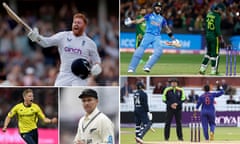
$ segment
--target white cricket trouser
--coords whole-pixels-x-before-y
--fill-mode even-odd
[[[74,74],[70,72],[70,73],[63,72],[59,72],[59,73],[55,81],[54,87],[55,86],[86,86],[87,84],[87,79],[83,80],[79,77],[75,76]]]

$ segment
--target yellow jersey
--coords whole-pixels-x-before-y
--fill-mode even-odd
[[[18,125],[20,133],[25,133],[37,128],[37,126],[38,118],[43,119],[45,118],[45,116],[40,108],[37,104],[33,103],[28,107],[24,106],[24,104],[23,103],[19,103],[12,108],[8,114],[8,117],[12,118],[13,117],[16,115],[17,115],[18,123]]]

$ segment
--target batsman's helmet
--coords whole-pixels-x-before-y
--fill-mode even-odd
[[[158,7],[156,6],[161,7],[162,7],[162,6],[161,2],[155,2],[152,4],[152,8],[153,10],[156,14],[160,14],[161,12],[161,8],[160,10],[154,7]]]
[[[143,89],[145,87],[142,81],[138,81],[136,84],[137,89]]]
[[[161,2],[155,2],[152,4],[152,8],[156,7],[157,6],[162,7],[162,6]]]
[[[79,59],[74,60],[71,66],[72,73],[77,76],[81,78],[81,79],[85,79],[89,76],[90,72],[90,65],[88,61],[84,59],[81,58]]]
[[[204,91],[206,92],[210,91],[210,86],[209,85],[205,85],[203,88]]]
[[[86,97],[93,97],[97,99],[98,99],[98,96],[96,91],[92,89],[84,89],[80,95],[79,96],[80,99]]]

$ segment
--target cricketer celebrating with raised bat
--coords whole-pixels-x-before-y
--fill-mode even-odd
[[[201,108],[200,117],[203,129],[205,140],[209,141],[208,124],[210,127],[210,140],[213,140],[214,138],[214,134],[216,123],[215,125],[215,120],[216,114],[214,104],[215,100],[214,102],[215,97],[218,97],[224,94],[224,91],[222,87],[219,88],[221,89],[217,92],[210,92],[210,88],[209,85],[205,85],[203,88],[204,92],[199,98],[196,107],[197,110],[201,105]]]
[[[180,44],[178,40],[174,38],[173,34],[169,27],[168,27],[166,19],[161,15],[162,5],[160,2],[156,2],[152,4],[153,12],[144,16],[143,18],[135,20],[127,19],[126,18],[125,24],[128,25],[135,23],[133,24],[138,24],[143,22],[146,21],[146,30],[142,40],[140,44],[139,48],[136,49],[130,63],[128,68],[128,72],[131,73],[135,72],[136,69],[143,55],[145,50],[150,46],[148,45],[152,45],[154,49],[154,52],[149,60],[148,60],[143,69],[146,72],[150,72],[150,71],[153,66],[158,60],[160,57],[162,53],[161,42],[161,31],[164,27],[169,37],[171,38],[172,42],[169,43],[172,44],[176,44],[175,47],[179,46],[180,48]]]
[[[73,16],[72,31],[68,31],[60,32],[50,37],[44,37],[40,35],[36,29],[28,33],[28,37],[34,42],[36,42],[43,47],[58,46],[58,50],[60,55],[61,63],[60,67],[60,71],[57,77],[54,86],[83,86],[87,85],[87,78],[89,74],[96,75],[100,74],[102,70],[101,65],[100,67],[101,60],[98,53],[96,45],[93,40],[92,40],[86,35],[85,31],[87,24],[87,19],[85,15],[81,13],[78,13]]]

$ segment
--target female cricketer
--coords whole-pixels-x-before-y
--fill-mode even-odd
[[[224,94],[224,91],[222,87],[219,88],[221,89],[217,92],[210,92],[210,89],[209,85],[205,85],[203,88],[204,92],[205,93],[201,95],[198,100],[196,107],[197,111],[200,106],[201,106],[201,108],[200,117],[203,129],[205,140],[209,140],[208,125],[210,126],[210,140],[213,140],[214,138],[215,123],[215,112],[214,101],[215,97],[218,97]]]
[[[50,119],[46,117],[38,105],[32,102],[34,98],[32,89],[27,89],[23,91],[23,97],[24,101],[14,106],[10,111],[5,119],[4,125],[2,129],[3,132],[6,132],[8,124],[10,123],[12,117],[13,118],[16,114],[17,116],[18,121],[18,125],[19,131],[21,136],[27,144],[38,144],[38,135],[37,126],[38,118],[40,118],[45,123],[57,123],[57,118],[54,118]]]
[[[68,31],[60,32],[50,37],[44,37],[40,35],[39,35],[38,31],[34,29],[34,30],[28,33],[28,37],[34,42],[36,42],[42,46],[43,47],[58,46],[58,50],[60,55],[61,63],[60,68],[60,72],[57,77],[54,85],[57,86],[85,86],[87,85],[87,81],[86,79],[82,79],[79,77],[73,74],[71,70],[71,66],[73,62],[74,61],[80,58],[87,60],[92,65],[90,70],[92,75],[96,75],[100,74],[102,70],[100,65],[101,61],[98,53],[96,45],[93,40],[92,40],[86,35],[85,31],[87,24],[87,19],[84,14],[80,13],[78,13],[73,16],[72,31]]]
[[[133,99],[134,97],[134,108],[135,126],[135,138],[137,143],[139,144],[143,144],[143,138],[150,128],[151,128],[152,122],[151,123],[152,118],[152,114],[149,112],[148,97],[147,93],[145,93],[143,89],[144,89],[145,86],[144,86],[143,82],[140,81],[136,83],[137,90],[134,94]]]

